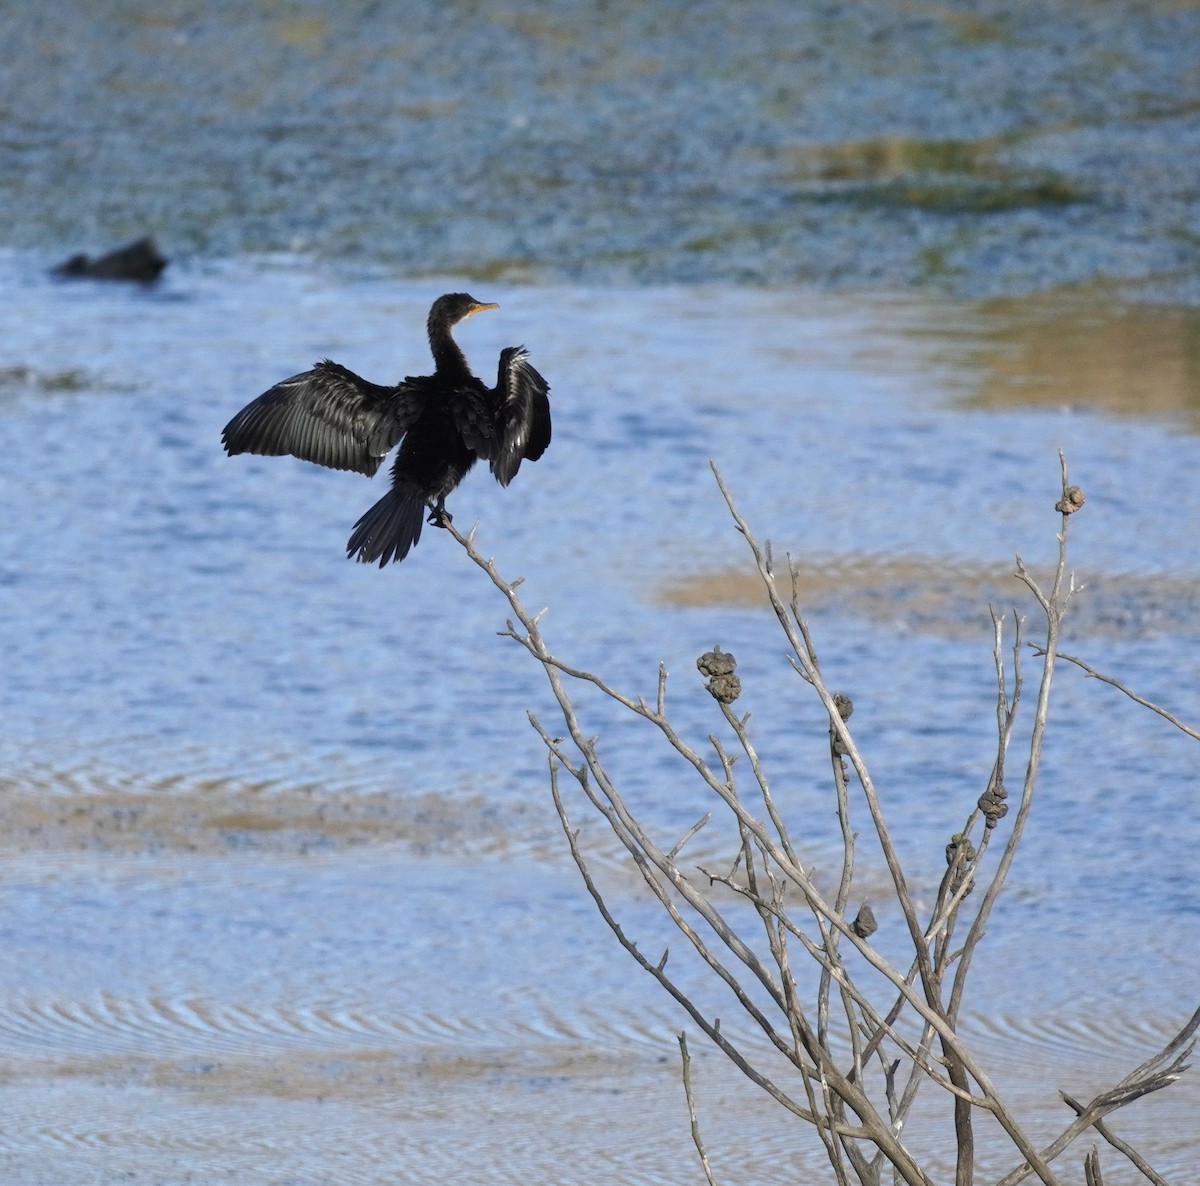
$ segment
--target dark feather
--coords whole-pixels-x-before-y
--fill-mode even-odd
[[[407,377],[404,382],[430,400],[443,402],[451,415],[454,425],[464,444],[478,459],[489,460],[495,454],[497,430],[493,399],[484,385],[472,375],[465,381],[448,386],[439,381],[439,376]]]
[[[337,363],[324,359],[311,370],[281,381],[244,408],[226,426],[221,437],[229,454],[250,453],[265,455],[291,455],[330,468],[350,470],[372,476],[420,410],[423,395],[403,384],[393,388],[371,383]]]
[[[498,397],[497,421],[498,437],[495,453],[491,460],[491,471],[503,487],[507,486],[518,471],[523,460],[537,461],[549,445],[551,434],[551,423],[548,396],[549,387],[544,378],[528,361],[528,354],[524,347],[508,347],[501,352],[496,393]]]
[[[380,568],[392,561],[400,562],[420,539],[427,508],[420,489],[414,486],[402,486],[392,488],[358,519],[347,545],[347,555],[366,563],[379,562]]]

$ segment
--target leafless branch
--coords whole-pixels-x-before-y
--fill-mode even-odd
[[[1155,1186],[1170,1186],[1169,1182],[1154,1170],[1136,1150],[1126,1142],[1116,1136],[1103,1120],[1097,1119],[1092,1122],[1092,1127],[1115,1149],[1124,1154],[1137,1169]],[[1080,1116],[1087,1112],[1087,1107],[1063,1091],[1061,1095],[1065,1102]],[[1095,1156],[1098,1168],[1098,1154],[1094,1152],[1089,1156]]]
[[[716,1186],[716,1184],[702,1138],[692,1089],[690,1069],[691,1061],[685,1033],[681,1032],[678,1036],[682,1065],[682,1075],[690,1121],[692,1139],[709,1186]]]
[[[475,546],[475,532],[448,531],[504,595],[512,613],[504,633],[541,664],[566,726],[566,736],[554,737],[531,712],[530,719],[547,749],[553,802],[582,882],[619,943],[747,1078],[792,1115],[816,1127],[838,1185],[879,1183],[883,1162],[908,1186],[931,1186],[929,1177],[899,1139],[920,1088],[928,1079],[952,1101],[958,1156],[956,1186],[974,1183],[974,1114],[990,1111],[1022,1160],[1003,1182],[1009,1186],[1034,1173],[1046,1186],[1059,1186],[1051,1163],[1090,1126],[1156,1183],[1153,1170],[1104,1126],[1104,1117],[1129,1102],[1167,1086],[1184,1072],[1200,1013],[1157,1055],[1086,1105],[1064,1095],[1077,1117],[1046,1149],[1036,1149],[988,1076],[980,1057],[960,1036],[957,1025],[972,959],[1003,888],[1034,801],[1063,615],[1078,589],[1067,567],[1068,524],[1085,499],[1070,482],[1062,453],[1058,564],[1046,589],[1017,561],[1017,573],[1043,609],[1046,627],[1037,697],[1030,725],[1021,796],[1003,844],[998,825],[1008,812],[1005,774],[1022,698],[1022,619],[1014,613],[1011,676],[1005,668],[1004,618],[992,611],[996,681],[996,750],[985,791],[947,847],[947,869],[924,925],[891,835],[883,804],[849,724],[851,701],[827,688],[799,602],[797,571],[789,556],[790,600],[778,593],[771,544],[757,542],[714,464],[711,469],[736,529],[745,538],[776,619],[789,644],[788,662],[818,696],[828,719],[833,790],[842,838],[841,869],[832,899],[825,898],[781,811],[749,725],[750,716],[729,707],[742,690],[731,655],[716,648],[699,661],[732,738],[710,734],[711,753],[701,754],[679,734],[667,712],[667,672],[660,663],[653,696],[624,694],[599,676],[572,666],[553,655],[541,631],[543,614],[528,612],[516,592],[522,580],[505,581]],[[569,689],[588,684],[644,722],[730,813],[735,854],[725,873],[701,869],[707,886],[679,868],[680,853],[713,816],[708,811],[668,849],[659,845],[627,803],[581,719]],[[564,770],[628,855],[653,898],[695,954],[782,1058],[782,1075],[765,1071],[753,1049],[700,1006],[667,970],[667,952],[652,960],[621,927],[594,879],[559,785]],[[858,837],[852,815],[864,805],[890,877],[890,892],[911,941],[909,970],[902,972],[870,941],[877,924],[866,901],[851,920]],[[715,1184],[699,1130],[686,1039],[679,1037],[693,1141],[710,1186]],[[719,884],[755,909],[759,927],[741,930],[711,894]],[[820,969],[814,1017],[798,991],[792,961],[797,953]],[[886,1011],[874,1003],[863,976],[878,976],[892,1003]],[[1094,1149],[1085,1164],[1089,1182],[1101,1186],[1099,1158]],[[968,924],[964,905],[978,882],[983,886]],[[865,962],[866,973],[848,962],[851,950]],[[798,925],[800,908],[810,913],[814,924]],[[960,913],[967,933],[956,948]],[[845,1022],[834,1017],[835,988]],[[1130,695],[1123,686],[1069,659]]]
[[[1176,716],[1159,705],[1144,698],[1133,691],[1121,681],[1097,670],[1080,658],[1060,652],[1059,657],[1065,661],[1073,664],[1083,670],[1087,676],[1110,685],[1141,706],[1148,709],[1161,717],[1193,739],[1200,740],[1200,731],[1189,726]]]

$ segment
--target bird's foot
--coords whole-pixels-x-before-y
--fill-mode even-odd
[[[452,516],[445,508],[443,504],[439,504],[431,508],[431,512],[427,520],[428,523],[436,527],[445,528],[449,526],[452,522]]]

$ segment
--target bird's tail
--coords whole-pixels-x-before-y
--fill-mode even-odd
[[[426,502],[416,488],[402,486],[394,487],[360,517],[347,544],[347,555],[365,563],[379,562],[381,568],[389,562],[403,560],[413,546],[418,542],[427,510]]]

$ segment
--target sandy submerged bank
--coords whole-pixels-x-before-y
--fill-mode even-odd
[[[227,851],[89,851],[6,860],[3,882],[11,913],[36,895],[42,925],[10,952],[0,1004],[0,1167],[12,1185],[130,1180],[169,1186],[195,1181],[413,1183],[455,1178],[487,1183],[675,1183],[695,1173],[674,1037],[687,1023],[668,1008],[552,872],[498,860],[474,869],[377,845],[285,853],[236,844]],[[1119,1005],[1064,1024],[1060,1012],[1012,991],[1010,962],[1004,987],[980,985],[997,1007],[970,1025],[972,1044],[1031,1130],[1048,1137],[1069,1120],[1056,1088],[1081,1096],[1113,1082],[1164,1041],[1171,1018],[1142,1015],[1130,1024]],[[714,1164],[755,1184],[824,1179],[822,1156],[813,1137],[751,1086],[691,1034],[700,1123]],[[1170,1180],[1186,1181],[1194,1151],[1195,1082],[1190,1078],[1116,1121]],[[950,1171],[949,1119],[933,1105],[920,1111],[906,1137],[936,1176]],[[216,816],[210,826],[282,838],[283,830]],[[980,1125],[979,1162],[994,1167],[994,1138]],[[539,905],[507,918],[514,902],[529,899]]]
[[[398,846],[419,856],[472,859],[520,854],[549,857],[555,837],[540,801],[527,805],[491,802],[483,795],[465,793],[409,795],[367,790],[344,791],[324,786],[248,786],[233,780],[146,780],[120,785],[64,772],[0,780],[0,853],[21,854],[107,853],[127,856],[175,853],[210,856],[252,851],[269,857],[343,854],[367,846]]]
[[[1013,568],[965,565],[958,561],[929,558],[853,555],[797,559],[790,571],[781,557],[777,567],[777,588],[787,600],[795,594],[802,613],[857,616],[886,625],[943,636],[991,633],[989,605],[1002,615],[1016,607],[1029,621],[1036,636],[1039,610],[1028,589],[1014,576]],[[1072,603],[1071,622],[1093,640],[1168,629],[1194,621],[1200,610],[1200,579],[1159,575],[1115,573],[1089,577]],[[753,606],[766,603],[766,595],[758,573],[745,569],[727,569],[688,575],[661,583],[655,597],[664,604],[683,606]],[[1031,575],[1048,589],[1053,574],[1036,569]]]

